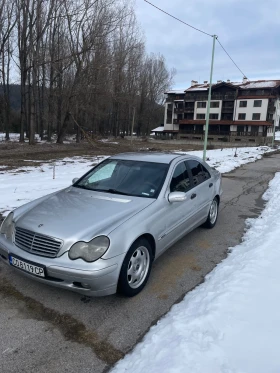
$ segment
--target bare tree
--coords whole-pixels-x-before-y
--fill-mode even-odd
[[[2,0],[0,7],[0,51],[1,63],[0,67],[1,75],[1,81],[3,92],[3,121],[5,128],[5,136],[6,140],[9,140],[10,120],[10,67],[12,51],[13,31],[16,24],[16,18],[14,10],[15,8],[15,2],[7,0]]]
[[[77,142],[81,135],[79,128],[72,119],[74,117],[86,131],[91,131],[92,136],[100,134],[117,136],[127,134],[131,131],[132,113],[136,113],[137,131],[139,135],[147,134],[152,127],[163,119],[162,97],[164,92],[172,83],[172,73],[167,70],[163,56],[146,55],[144,41],[136,20],[131,0],[2,0],[11,11],[11,22],[2,26],[0,9],[0,35],[7,35],[5,46],[5,58],[1,56],[2,71],[5,66],[5,82],[10,68],[8,56],[17,62],[21,86],[21,113],[20,140],[24,142],[24,132],[26,131],[30,144],[34,144],[36,131],[42,138],[47,132],[47,140],[51,140],[54,133],[57,133],[57,142],[62,143],[67,131],[72,133],[77,132]],[[5,32],[16,25],[17,39],[13,39],[11,31]]]

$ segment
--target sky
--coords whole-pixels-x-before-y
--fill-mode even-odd
[[[241,70],[250,80],[261,79],[280,79],[280,45],[279,24],[280,0],[152,0],[148,1],[186,22],[212,35],[218,35],[219,40]],[[185,89],[189,87],[192,79],[201,82],[209,80],[213,38],[192,29],[175,20],[151,6],[143,0],[135,0],[136,16],[145,36],[146,45],[148,53],[159,53],[164,56],[169,69],[176,68],[173,89]],[[236,68],[217,42],[215,50],[213,81],[221,80],[242,81],[243,74]]]

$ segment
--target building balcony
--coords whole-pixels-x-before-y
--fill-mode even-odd
[[[240,136],[245,137],[249,136],[260,137],[266,136],[261,132],[246,132],[234,131],[229,133],[231,134],[229,135],[234,136]]]
[[[209,129],[208,134],[208,136],[212,135],[217,136],[228,136],[230,135],[230,131],[229,130],[225,131],[221,130],[222,131],[211,131],[211,129]]]
[[[184,108],[175,108],[174,111],[175,114],[182,113],[184,113]]]
[[[182,134],[194,134],[198,135],[199,133],[199,135],[203,134],[203,131],[199,130],[193,130],[187,129],[189,130],[179,130],[179,133]]]
[[[232,114],[234,110],[234,107],[222,107],[222,113],[227,113]]]
[[[221,94],[213,95],[213,97],[218,96],[216,97],[221,97],[216,99],[225,100],[235,100],[236,98],[236,93],[229,93],[225,94]]]
[[[209,128],[208,136],[229,136],[238,137],[236,136],[243,137],[262,137],[266,136],[264,133],[260,132],[244,132],[238,131],[232,132],[228,130],[221,130],[219,131],[215,130],[211,130],[211,128]],[[186,135],[188,134],[201,135],[205,132],[200,129],[193,130],[191,129],[185,129],[181,130],[180,128],[179,133],[179,134]]]
[[[194,101],[207,101],[208,97],[208,95],[196,95],[192,94],[194,95],[186,95],[185,100]]]
[[[229,93],[225,94],[219,93],[212,93],[211,98],[211,100],[235,100],[236,98],[236,93]],[[208,99],[208,93],[206,94],[198,94],[192,93],[194,94],[186,94],[185,96],[185,100],[202,101],[207,101]]]

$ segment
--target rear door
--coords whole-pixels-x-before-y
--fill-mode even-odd
[[[191,177],[193,186],[193,191],[196,196],[195,196],[197,207],[196,216],[196,220],[201,221],[206,220],[209,212],[210,204],[214,197],[214,179],[207,169],[197,160],[187,160],[186,163],[188,168],[190,172]]]

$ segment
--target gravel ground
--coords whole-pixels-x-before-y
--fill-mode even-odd
[[[57,160],[65,157],[80,156],[112,155],[124,152],[147,150],[156,151],[165,151],[180,150],[184,151],[200,149],[203,147],[202,146],[184,145],[178,145],[162,143],[150,143],[146,141],[142,141],[137,139],[133,140],[132,145],[131,145],[130,141],[123,139],[118,139],[105,142],[96,141],[93,145],[87,142],[82,142],[78,144],[74,143],[61,144],[51,143],[38,143],[35,145],[31,146],[26,143],[22,144],[15,142],[0,142],[0,162],[1,172],[14,168],[34,165],[39,166],[41,161],[44,163],[50,161]]]

